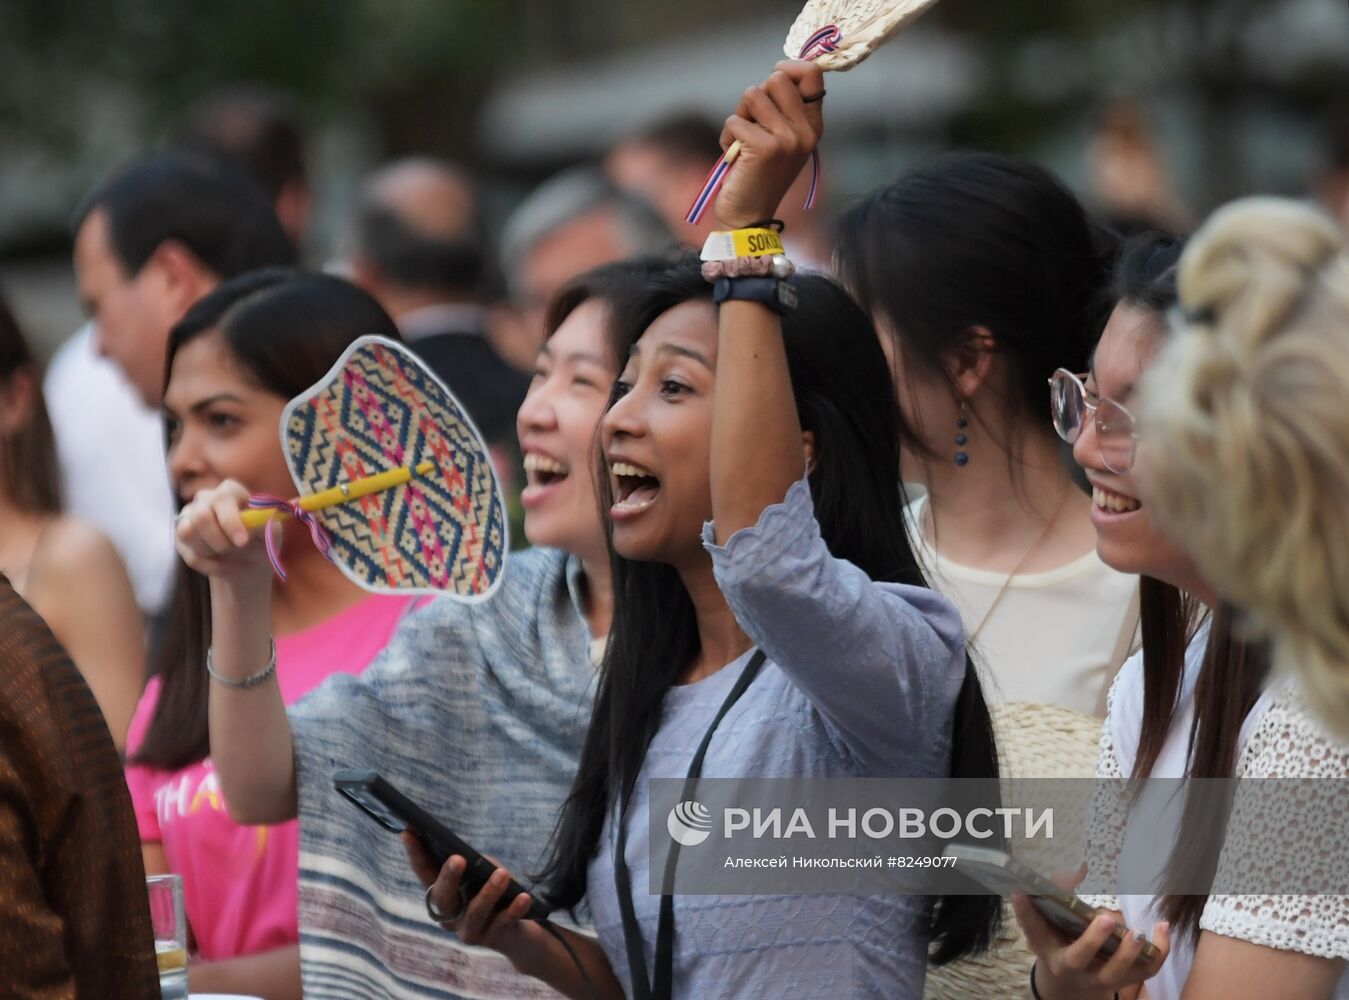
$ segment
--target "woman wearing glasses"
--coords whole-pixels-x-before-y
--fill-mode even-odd
[[[1175,269],[1184,241],[1168,237],[1149,237],[1131,245],[1120,258],[1115,279],[1115,307],[1093,355],[1090,372],[1075,374],[1060,368],[1050,380],[1051,413],[1055,430],[1073,449],[1073,455],[1086,476],[1092,492],[1091,522],[1095,530],[1095,548],[1102,561],[1120,572],[1144,576],[1140,585],[1141,605],[1158,609],[1155,581],[1180,576],[1182,584],[1192,582],[1189,558],[1155,532],[1142,508],[1139,490],[1131,475],[1138,440],[1129,406],[1135,383],[1161,345],[1166,332],[1166,313],[1175,303]],[[1145,637],[1149,614],[1142,612]],[[1183,572],[1169,564],[1183,562]]]
[[[928,580],[959,608],[972,653],[983,670],[990,704],[1054,705],[1099,718],[1110,681],[1129,652],[1136,634],[1136,580],[1103,564],[1095,552],[1090,499],[1074,484],[1061,449],[1044,418],[1045,380],[1060,366],[1080,372],[1104,320],[1106,269],[1098,254],[1086,215],[1074,196],[1049,172],[1028,161],[982,153],[954,153],[935,158],[871,193],[841,217],[835,267],[845,286],[872,316],[893,369],[900,405],[903,479],[925,490],[906,507],[909,533]]]
[[[1253,856],[1270,858],[1289,845],[1280,819],[1216,807],[1208,794],[1174,797],[1174,783],[1136,784],[1143,779],[1349,777],[1349,749],[1317,730],[1299,698],[1270,679],[1266,646],[1240,641],[1229,609],[1188,554],[1159,530],[1142,480],[1152,464],[1139,462],[1134,417],[1136,386],[1170,338],[1165,315],[1177,302],[1178,241],[1152,238],[1125,255],[1120,270],[1121,299],[1104,332],[1087,378],[1057,372],[1052,393],[1054,421],[1093,485],[1099,553],[1115,568],[1141,574],[1143,650],[1125,664],[1111,689],[1097,776],[1108,781],[1089,826],[1086,877],[1090,887],[1115,889],[1118,895],[1086,897],[1105,911],[1075,940],[1053,927],[1023,898],[1014,899],[1015,912],[1037,960],[1030,972],[1032,995],[1042,1000],[1136,1000],[1145,983],[1147,1000],[1252,1000],[1265,997],[1338,998],[1349,996],[1336,982],[1344,971],[1345,896],[1229,895],[1234,881],[1252,888]],[[1234,248],[1208,226],[1185,253],[1179,272],[1198,285]],[[1115,923],[1150,936],[1160,953],[1140,962],[1141,936],[1128,936],[1111,959],[1097,956]],[[1300,826],[1299,854],[1314,856],[1336,834]],[[1253,268],[1242,280],[1267,297],[1287,276]],[[1148,894],[1146,888],[1166,882],[1187,894]],[[1207,487],[1216,493],[1229,485],[1220,478]]]

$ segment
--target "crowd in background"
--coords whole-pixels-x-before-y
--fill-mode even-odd
[[[154,990],[146,916],[127,904],[142,871],[183,876],[195,991],[282,997],[660,996],[661,961],[674,996],[964,996],[1111,997],[1349,997],[1349,897],[1099,895],[1103,915],[1078,937],[1058,931],[1022,899],[1004,909],[989,897],[676,897],[669,922],[647,887],[646,779],[682,776],[695,756],[709,777],[1041,777],[1036,752],[1074,760],[1077,776],[1349,778],[1349,536],[1342,525],[1349,494],[1349,135],[1339,136],[1305,200],[1247,198],[1198,221],[1182,206],[1137,109],[1115,106],[1086,153],[1100,212],[1033,161],[964,150],[930,158],[852,203],[801,209],[827,102],[799,63],[747,92],[728,124],[669,115],[539,186],[492,232],[473,177],[457,164],[422,156],[384,164],[363,183],[337,260],[304,259],[312,190],[303,132],[284,100],[251,88],[197,104],[165,146],[112,169],[72,212],[72,260],[88,321],[40,372],[9,309],[0,307],[0,718],[8,737],[0,762],[0,993],[134,997]],[[366,593],[324,558],[301,529],[284,531],[285,584],[237,517],[251,494],[295,494],[276,429],[282,409],[368,333],[405,343],[463,403],[488,445],[517,530],[504,586],[484,604]],[[378,831],[331,789],[337,767],[375,768],[569,914],[552,938],[491,895],[459,903],[459,869]],[[718,297],[691,256],[713,228],[739,228],[771,218],[795,267],[795,310]],[[1094,830],[1084,860],[1098,876],[1123,852],[1155,851],[1160,873],[1183,835],[1135,828],[1126,812]],[[704,223],[684,218],[719,146],[736,137],[749,149]],[[1214,830],[1187,812],[1182,828],[1232,865],[1261,853],[1260,822]],[[1096,956],[1115,919],[1162,946],[1146,961],[1132,937],[1109,959]]]

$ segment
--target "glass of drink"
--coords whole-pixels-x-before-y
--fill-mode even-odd
[[[146,877],[158,965],[162,1000],[185,1000],[188,996],[187,961],[187,939],[183,897],[183,885],[180,875],[167,874]]]

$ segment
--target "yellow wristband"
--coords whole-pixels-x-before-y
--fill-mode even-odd
[[[701,259],[705,261],[728,260],[740,257],[758,257],[786,253],[779,233],[767,228],[752,228],[729,231],[715,231],[709,234],[701,254]]]

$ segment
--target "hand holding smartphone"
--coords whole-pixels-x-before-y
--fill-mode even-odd
[[[411,832],[423,842],[438,867],[442,867],[450,857],[457,855],[465,858],[466,868],[461,878],[462,892],[467,900],[480,893],[498,867],[399,791],[375,771],[344,769],[333,775],[334,788],[392,833]],[[528,891],[512,879],[500,897],[496,909],[503,910],[518,896]],[[525,919],[544,921],[550,910],[534,895]]]
[[[944,855],[956,858],[956,870],[1005,898],[1017,893],[1025,895],[1040,914],[1072,939],[1080,938],[1100,912],[1070,891],[1063,889],[1046,877],[1014,859],[1004,851],[963,844],[952,844],[945,849]],[[1118,925],[1098,950],[1098,955],[1104,958],[1114,954],[1129,932]],[[1155,944],[1144,941],[1135,962],[1150,963],[1160,952]]]

